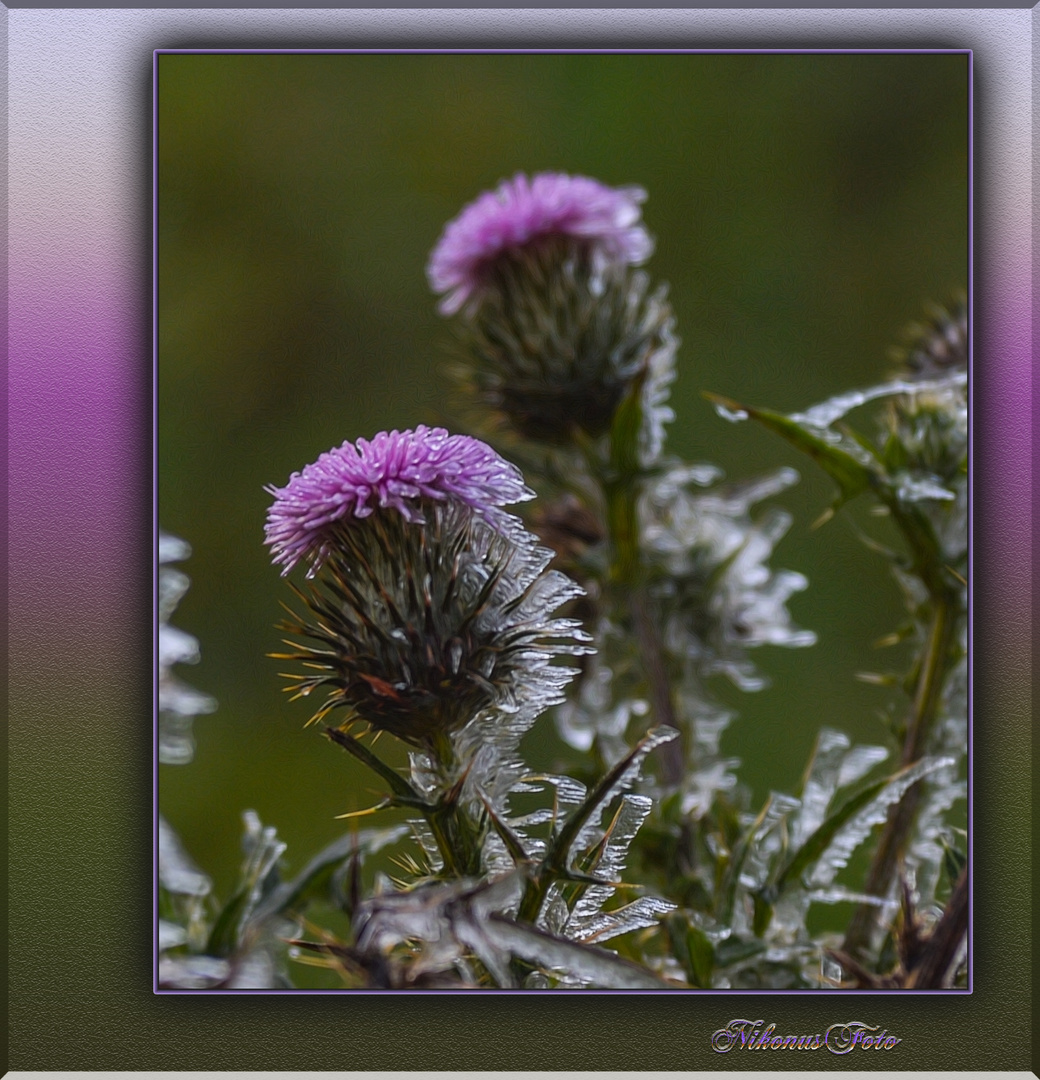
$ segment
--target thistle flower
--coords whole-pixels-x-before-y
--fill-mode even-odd
[[[498,711],[536,713],[558,700],[571,673],[549,663],[558,652],[584,651],[574,643],[584,637],[575,622],[549,619],[550,612],[582,591],[562,574],[544,571],[552,555],[498,507],[529,495],[519,471],[477,440],[421,427],[414,432],[390,432],[329,452],[278,489],[266,526],[274,560],[288,567],[309,556],[314,587],[299,594],[315,619],[295,617],[283,629],[312,641],[281,658],[302,660],[313,673],[295,676],[299,697],[325,685],[330,693],[318,716],[340,707],[377,730],[387,730],[410,744],[428,749],[493,705]]]
[[[433,292],[444,295],[439,308],[443,314],[452,314],[471,302],[478,302],[490,272],[500,259],[547,238],[570,237],[588,252],[598,271],[610,264],[639,265],[651,254],[653,244],[640,219],[639,205],[647,196],[639,187],[610,188],[590,178],[559,173],[542,173],[529,180],[523,173],[501,183],[495,191],[482,194],[446,227],[428,262],[427,275]]]
[[[566,444],[578,430],[595,438],[607,432],[621,402],[639,380],[644,419],[640,451],[646,463],[659,455],[664,425],[672,416],[665,404],[678,344],[664,286],[651,291],[646,273],[632,269],[648,257],[653,246],[638,213],[646,192],[636,188],[611,189],[589,178],[544,173],[529,181],[522,175],[479,198],[448,225],[429,262],[428,275],[433,291],[446,294],[439,308],[445,315],[462,310],[461,334],[465,359],[456,373],[463,388],[484,408],[488,408],[524,439]]]
[[[330,528],[338,522],[360,522],[379,508],[393,508],[406,522],[423,522],[422,505],[450,500],[468,507],[505,535],[519,529],[517,519],[499,509],[505,505],[534,497],[517,469],[478,439],[420,425],[415,430],[380,432],[370,441],[358,438],[356,446],[349,441],[321,455],[318,460],[292,476],[284,488],[269,486],[264,489],[277,498],[268,513],[265,542],[271,547],[274,563],[283,565],[283,576],[304,558],[313,561],[308,576],[312,576],[326,558]]]
[[[421,502],[422,525],[382,510],[364,519],[335,522],[324,534],[325,555],[320,573],[306,593],[298,591],[312,617],[293,617],[282,628],[310,643],[287,642],[296,650],[280,658],[304,661],[308,674],[292,675],[298,697],[325,686],[329,694],[314,719],[339,708],[378,731],[388,731],[413,746],[429,750],[489,709],[533,716],[560,700],[573,671],[550,664],[555,654],[581,652],[584,636],[574,621],[549,618],[553,610],[582,591],[561,573],[544,571],[552,555],[528,538],[503,536],[464,503]]]

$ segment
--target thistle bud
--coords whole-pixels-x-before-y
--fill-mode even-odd
[[[910,376],[910,390],[892,397],[883,415],[881,437],[886,468],[899,482],[899,495],[904,502],[918,504],[933,528],[943,556],[952,567],[963,569],[967,542],[967,475],[969,432],[967,370],[968,352],[967,306],[961,298],[947,308],[933,306],[928,323],[912,325],[904,336],[905,344],[892,355],[901,360]]]
[[[434,291],[447,293],[441,312],[461,311],[464,360],[457,373],[462,386],[522,437],[548,443],[566,443],[577,429],[594,438],[608,432],[619,405],[639,379],[645,416],[644,456],[656,457],[670,412],[663,406],[674,374],[674,322],[664,286],[650,293],[648,275],[635,269],[650,253],[653,244],[639,220],[638,205],[646,196],[639,188],[612,189],[586,178],[544,173],[530,181],[521,176],[473,202],[448,226],[430,261],[429,278]]]

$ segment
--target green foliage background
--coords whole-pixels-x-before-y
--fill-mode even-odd
[[[197,756],[191,765],[160,770],[160,807],[225,896],[237,857],[240,810],[251,806],[287,840],[293,868],[344,828],[333,816],[371,804],[376,784],[304,724],[306,703],[288,704],[269,651],[278,647],[279,600],[289,597],[262,545],[267,483],[279,483],[330,446],[383,429],[451,420],[444,369],[449,332],[425,284],[425,262],[445,223],[481,191],[518,171],[562,170],[647,189],[644,217],[658,244],[649,268],[655,281],[668,280],[682,343],[668,446],[688,459],[715,461],[735,480],[790,463],[804,479],[781,499],[795,520],[773,563],[806,573],[811,585],[790,604],[797,622],[820,636],[811,650],[759,649],[754,658],[773,685],[757,695],[716,688],[741,714],[724,739],[759,801],[769,789],[793,790],[820,725],[837,726],[859,741],[885,742],[877,714],[894,697],[854,680],[855,672],[902,664],[899,655],[875,653],[870,644],[902,621],[901,601],[882,561],[862,547],[852,522],[884,537],[883,522],[848,519],[811,533],[809,526],[832,497],[831,484],[766,432],[725,423],[699,395],[703,388],[786,411],[884,376],[887,349],[926,303],[966,286],[968,271],[968,69],[965,55],[918,54],[544,55],[164,55],[158,64],[159,234],[158,497],[160,525],[192,543],[191,588],[172,621],[201,640],[203,662],[183,677],[218,698],[219,712],[196,720]],[[544,717],[525,744],[534,763],[565,763],[568,753]]]

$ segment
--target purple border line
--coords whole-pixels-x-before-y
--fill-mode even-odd
[[[153,486],[152,516],[153,548],[153,993],[159,996],[330,996],[351,995],[378,996],[550,996],[563,993],[569,996],[728,996],[849,997],[966,997],[974,993],[974,867],[973,668],[974,634],[973,603],[974,559],[973,531],[974,519],[974,280],[974,76],[972,48],[716,48],[694,49],[670,48],[554,48],[357,48],[247,48],[161,48],[153,50],[152,77],[152,325],[153,425],[152,456],[153,478],[157,473],[158,393],[158,60],[163,55],[667,55],[965,55],[968,62],[968,266],[969,355],[968,520],[967,799],[969,887],[969,919],[967,936],[968,988],[920,990],[811,988],[791,989],[715,988],[705,990],[685,987],[656,990],[628,989],[510,989],[496,988],[399,990],[362,988],[220,989],[160,989],[158,985],[158,630],[158,515],[157,488]]]

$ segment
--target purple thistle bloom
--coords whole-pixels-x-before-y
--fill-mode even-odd
[[[415,430],[380,432],[371,441],[360,438],[322,454],[316,462],[293,474],[285,488],[265,487],[275,498],[264,529],[275,564],[283,564],[283,576],[305,557],[313,558],[310,577],[326,557],[326,535],[329,525],[346,518],[366,519],[377,508],[394,508],[409,522],[423,522],[421,500],[449,501],[466,505],[506,536],[520,527],[501,506],[534,497],[518,469],[484,443],[472,437],[448,434],[447,430],[419,425]]]
[[[522,173],[501,183],[495,191],[482,194],[447,225],[431,256],[426,273],[433,292],[444,295],[439,308],[443,314],[453,314],[474,297],[482,282],[485,270],[504,252],[522,247],[539,238],[564,236],[586,242],[592,251],[595,264],[602,268],[609,264],[638,265],[651,255],[653,243],[640,219],[640,206],[647,194],[639,187],[610,188],[590,178],[559,173],[543,173],[529,179]]]

